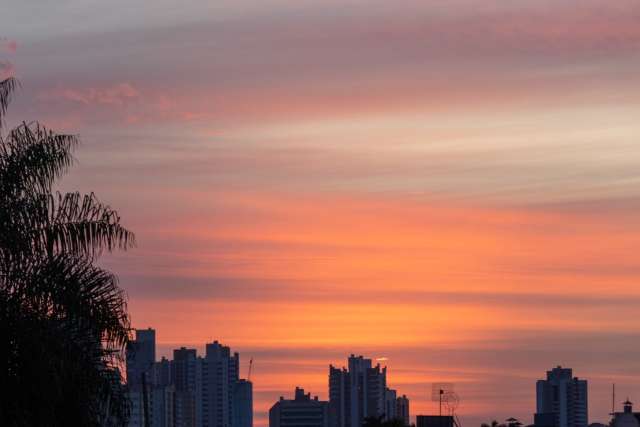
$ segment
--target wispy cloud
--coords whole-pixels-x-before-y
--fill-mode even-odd
[[[163,345],[220,339],[256,359],[256,405],[259,425],[266,425],[267,406],[298,384],[324,396],[327,363],[342,363],[345,355],[355,351],[389,357],[393,384],[410,395],[415,412],[434,410],[424,392],[432,380],[459,382],[466,425],[514,415],[528,421],[533,408],[534,380],[551,366],[565,362],[593,381],[593,419],[606,421],[601,386],[612,378],[632,394],[637,372],[637,260],[640,150],[638,144],[640,11],[638,1],[571,0],[403,2],[349,0],[314,3],[291,0],[184,2],[178,9],[169,0],[159,0],[152,10],[127,3],[128,16],[116,13],[125,0],[90,6],[75,0],[64,9],[41,5],[49,20],[25,24],[30,8],[20,4],[7,11],[6,29],[21,45],[2,38],[0,48],[18,68],[23,86],[10,114],[81,134],[84,143],[63,188],[94,191],[119,210],[126,224],[138,233],[138,249],[103,261],[121,275],[136,326],[155,326]],[[7,62],[2,73],[15,72]]]
[[[14,53],[17,51],[18,43],[14,40],[4,37],[0,37],[0,53]]]
[[[100,104],[115,107],[121,107],[127,103],[140,98],[140,92],[129,83],[120,83],[100,88],[91,87],[86,89],[62,88],[57,88],[46,91],[41,94],[40,98],[45,101],[58,99],[79,103],[85,105]]]
[[[0,61],[0,80],[2,80],[15,75],[15,67],[11,62],[7,61]]]

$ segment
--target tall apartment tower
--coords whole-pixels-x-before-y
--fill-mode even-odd
[[[384,419],[388,420],[397,419],[397,394],[396,390],[386,388],[385,393],[385,402],[384,415]]]
[[[233,395],[233,420],[232,427],[253,427],[253,414],[252,383],[245,379],[240,379],[234,384]]]
[[[149,374],[150,371],[156,359],[155,352],[155,348],[156,334],[154,329],[148,328],[149,329],[135,330],[135,339],[130,341],[126,350],[127,368],[127,381],[130,387],[138,387],[142,381],[142,374]]]
[[[409,426],[410,424],[409,400],[406,395],[401,395],[403,396],[397,397],[396,404],[396,418],[402,420],[405,426]]]
[[[588,388],[587,381],[572,376],[572,369],[559,366],[547,372],[547,380],[538,380],[536,385],[537,407],[535,418],[536,425],[547,427],[588,427]]]
[[[351,355],[348,360],[348,369],[340,369],[330,366],[329,373],[329,402],[331,427],[360,427],[365,417],[378,417],[385,415],[386,403],[386,368],[381,368],[379,364],[373,367],[371,359],[366,359],[361,356]]]
[[[290,400],[280,397],[280,400],[273,405],[269,412],[269,427],[329,427],[329,417],[328,402],[319,400],[317,396],[312,398],[309,392],[305,394],[304,389],[296,387],[295,392],[294,399]]]
[[[252,400],[247,396],[251,394],[251,383],[239,384],[239,353],[231,353],[230,348],[222,345],[216,341],[206,345],[206,357],[198,359],[196,370],[196,425],[203,427],[236,427],[235,423],[240,423],[240,427],[244,427],[252,423]]]
[[[133,427],[145,426],[145,419],[151,421],[153,414],[153,402],[152,389],[151,385],[154,379],[155,347],[155,330],[150,328],[148,329],[135,331],[135,339],[130,341],[126,349],[128,395],[131,402],[131,410],[130,414],[129,425]]]
[[[175,409],[174,413],[175,423],[175,427],[191,427],[195,426],[195,418],[196,408],[195,404],[196,398],[196,372],[197,356],[196,349],[181,348],[173,350],[173,361],[172,378],[175,389]]]

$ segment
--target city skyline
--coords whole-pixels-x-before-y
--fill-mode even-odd
[[[539,378],[544,371],[540,371],[534,377],[525,379],[522,392],[531,396],[532,405],[528,413],[520,414],[514,414],[497,404],[481,422],[489,424],[494,420],[503,423],[509,418],[516,417],[523,425],[528,426],[536,424],[535,427],[586,427],[591,425],[599,427],[607,425],[613,408],[614,413],[632,400],[631,396],[618,389],[618,395],[611,395],[611,383],[609,383],[606,393],[602,390],[595,394],[597,398],[586,392],[588,378],[583,377],[579,379],[572,375],[573,369],[557,365],[546,370],[546,379]],[[328,364],[329,370],[327,375],[327,364],[319,361],[317,366],[312,366],[315,375],[311,375],[303,369],[289,373],[294,385],[291,390],[284,391],[280,390],[264,393],[264,389],[252,379],[263,378],[265,374],[279,375],[280,371],[260,373],[260,367],[255,371],[254,359],[256,352],[249,356],[245,356],[246,363],[244,372],[241,364],[235,363],[233,368],[238,370],[238,376],[247,378],[240,381],[251,381],[253,393],[257,390],[264,396],[258,403],[257,408],[254,401],[252,414],[256,425],[269,425],[269,412],[275,403],[283,401],[295,388],[294,399],[300,393],[308,392],[306,396],[314,395],[313,399],[319,400],[327,405],[327,417],[331,420],[329,414],[332,371],[350,372],[353,368],[357,372],[360,365],[364,362],[368,363],[367,367],[378,369],[385,377],[382,387],[388,390],[388,383],[386,377],[389,357],[381,357],[364,360],[362,355],[356,356],[352,353],[345,353],[339,356],[342,362],[338,362],[335,368],[332,363]],[[415,424],[416,416],[436,417],[440,412],[439,402],[433,400],[433,387],[440,386],[454,387],[465,391],[464,384],[456,384],[434,382],[426,384],[424,400],[431,400],[431,405],[411,406],[410,423]],[[165,346],[159,346],[166,348],[156,353],[158,346],[157,342],[153,352],[157,362],[171,361],[170,355],[175,355],[179,352],[193,352],[193,358],[201,359],[206,352],[201,350],[211,345],[225,347],[215,338],[210,344],[206,342],[192,348],[181,347],[170,350]],[[581,399],[570,389],[564,389],[559,396],[554,397],[558,392],[552,392],[543,384],[550,383],[549,387],[558,386],[559,382],[566,381],[578,384],[579,394],[584,399],[579,404],[573,401],[565,406],[564,402],[557,407],[551,406],[551,399]],[[455,413],[464,426],[473,425],[473,419],[464,413],[464,406],[465,396],[456,392],[456,396],[463,402],[462,407],[455,408]],[[394,378],[394,388],[399,388],[398,392],[392,389],[394,396],[407,398],[412,402],[414,397],[404,391],[407,384],[403,385]],[[152,336],[155,341],[156,329],[136,329],[136,333],[143,341],[148,341],[147,337]],[[594,416],[589,410],[591,401],[595,407],[608,406],[609,410],[604,414]],[[299,368],[301,360],[292,359],[286,361],[288,366],[295,366]],[[495,396],[505,392],[505,390],[490,390],[485,394]],[[557,411],[556,420],[552,422],[545,414]],[[586,417],[574,419],[574,412],[566,413],[569,407],[574,411]],[[348,369],[344,366],[344,357],[349,354]],[[309,384],[323,385],[312,390]],[[408,371],[400,366],[395,366],[401,372]],[[340,424],[332,424],[328,421],[330,427],[340,427]],[[445,417],[449,415],[445,407],[442,413]],[[144,354],[152,353],[150,349],[145,348]],[[236,352],[235,357],[239,360],[240,352]],[[420,396],[416,396],[416,401],[421,401]],[[407,373],[407,377],[412,377],[412,373]],[[299,354],[293,351],[294,358]],[[624,394],[626,401],[620,399]],[[621,425],[617,427],[634,427]],[[432,397],[425,397],[428,393]],[[585,405],[580,410],[580,405]],[[375,360],[376,366],[372,365]],[[504,418],[499,415],[501,412]],[[588,420],[585,415],[589,416]]]
[[[610,387],[615,382],[620,396],[640,399],[640,320],[637,315],[640,298],[640,220],[640,123],[636,118],[640,100],[640,4],[634,0],[449,0],[445,1],[331,0],[312,2],[285,0],[84,1],[32,2],[9,0],[0,17],[0,80],[13,75],[19,80],[1,129],[36,120],[56,131],[80,136],[75,163],[54,189],[92,194],[116,209],[124,227],[136,234],[136,248],[103,256],[96,264],[116,274],[133,327],[157,327],[158,355],[170,358],[175,347],[198,348],[216,339],[254,359],[256,427],[266,427],[268,406],[299,385],[324,399],[324,364],[341,365],[346,354],[363,354],[382,359],[393,373],[393,387],[410,396],[413,414],[434,414],[430,383],[455,382],[464,426],[510,417],[531,419],[536,398],[529,384],[552,366],[568,366],[589,381],[590,419],[604,421],[610,411]]]

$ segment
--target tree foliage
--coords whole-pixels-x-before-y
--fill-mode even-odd
[[[54,184],[73,164],[73,152],[78,144],[77,136],[57,134],[37,123],[24,122],[4,134],[3,129],[5,115],[12,93],[18,85],[13,78],[0,82],[0,332],[2,336],[0,355],[3,365],[0,382],[12,397],[0,400],[0,424],[10,426],[43,425],[117,425],[126,423],[128,408],[118,368],[122,365],[125,347],[129,339],[130,324],[126,306],[126,295],[118,286],[117,277],[94,263],[102,252],[129,248],[135,244],[134,235],[121,225],[117,212],[102,203],[92,194],[54,192]]]

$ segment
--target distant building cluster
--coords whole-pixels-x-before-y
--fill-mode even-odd
[[[272,406],[269,415],[269,427],[361,427],[366,418],[374,418],[382,421],[399,420],[405,426],[410,426],[409,399],[404,395],[398,397],[396,391],[387,387],[386,368],[379,365],[373,366],[372,360],[352,354],[348,359],[348,368],[339,368],[329,365],[329,401],[322,401],[299,388],[295,390],[294,399],[290,400],[282,398]]]
[[[181,348],[173,350],[173,361],[165,358],[156,361],[156,335],[153,329],[136,330],[136,336],[127,349],[127,379],[131,408],[129,427],[253,427],[253,396],[252,383],[248,380],[239,378],[240,356],[216,341],[206,345],[205,356],[198,356],[196,349]],[[410,426],[409,399],[387,386],[386,367],[373,366],[372,360],[359,356],[351,355],[348,359],[348,369],[329,366],[329,401],[324,401],[296,387],[293,399],[280,398],[269,411],[269,427],[361,427],[366,418],[374,418],[387,421],[398,420],[405,426]]]
[[[239,377],[240,358],[238,353],[216,341],[206,344],[205,356],[198,356],[196,349],[182,348],[173,350],[173,361],[165,358],[156,361],[156,340],[155,329],[136,330],[136,336],[127,349],[127,387],[131,403],[130,426],[141,427],[253,427],[253,390],[251,381]],[[387,385],[387,368],[372,364],[372,360],[351,354],[347,366],[339,368],[329,365],[328,380],[328,401],[322,400],[301,388],[296,386],[292,400],[282,397],[269,409],[269,427],[362,427],[365,421],[375,420],[381,424],[410,426],[409,399]],[[532,427],[640,427],[640,412],[633,412],[633,405],[628,399],[623,404],[623,412],[612,412],[613,417],[608,425],[597,423],[588,424],[588,381],[573,376],[572,369],[558,366],[546,372],[546,379],[536,381],[536,410]],[[417,415],[415,427],[461,427],[454,409],[442,415],[442,399],[439,415]],[[511,417],[505,424],[491,423],[496,427],[521,427],[522,423]]]
[[[574,377],[571,369],[558,366],[546,372],[546,379],[538,380],[536,384],[536,412],[534,416],[534,423],[531,427],[640,427],[640,413],[633,411],[631,402],[627,399],[623,404],[623,412],[615,412],[612,407],[612,418],[608,424],[596,423],[589,424],[588,413],[588,384],[587,380]],[[514,418],[507,420],[506,427],[520,427],[522,424]]]
[[[156,362],[155,349],[155,329],[136,330],[136,339],[132,341],[127,349],[127,379],[131,403],[130,426],[145,427],[253,427],[252,383],[247,380],[239,378],[239,355],[216,341],[207,345],[204,357],[198,355],[195,349],[180,348],[173,351],[173,360],[162,359]]]
[[[361,356],[352,355],[348,359],[348,368],[341,368],[329,367],[329,403],[330,427],[361,427],[364,419],[368,417],[375,417],[384,420],[401,419],[405,425],[409,426],[409,399],[405,396],[397,397],[397,392],[387,387],[386,367],[381,368],[379,364],[372,366],[372,361]]]

